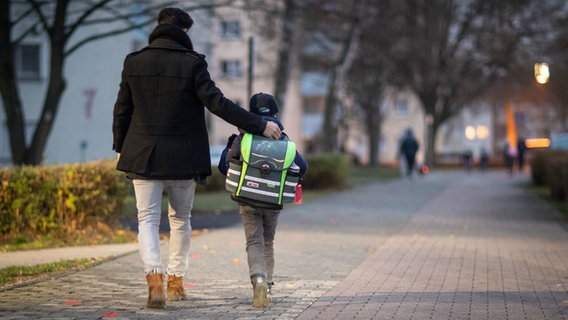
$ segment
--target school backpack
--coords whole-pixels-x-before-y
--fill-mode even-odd
[[[241,139],[241,155],[240,160],[230,159],[225,184],[226,190],[230,192],[236,200],[241,199],[267,204],[280,206],[284,203],[293,202],[295,194],[295,189],[300,179],[298,166],[294,164],[296,149],[295,143],[287,139],[283,140],[275,140],[247,133]]]

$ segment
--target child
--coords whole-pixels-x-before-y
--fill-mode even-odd
[[[249,272],[254,294],[253,307],[262,308],[267,308],[271,300],[271,288],[273,284],[274,254],[273,242],[280,212],[282,205],[273,205],[247,199],[232,198],[239,203],[239,209],[246,237],[246,250],[248,258]],[[267,120],[275,121],[283,131],[283,125],[276,117],[278,113],[278,106],[274,97],[264,93],[257,93],[250,98],[250,111],[262,116]],[[229,139],[227,146],[223,152],[219,164],[219,170],[226,176],[231,159],[241,159],[241,141],[243,133],[239,135],[233,134]],[[299,176],[304,175],[307,169],[307,163],[297,151],[294,158],[294,164],[299,167]],[[287,139],[286,135],[282,132],[281,140]]]

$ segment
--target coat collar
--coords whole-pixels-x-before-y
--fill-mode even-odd
[[[189,51],[193,51],[193,46],[191,41],[189,37],[186,32],[180,28],[174,25],[170,24],[162,24],[155,27],[149,37],[149,48],[161,48],[177,50]]]
[[[165,38],[158,38],[151,42],[146,48],[157,49],[165,49],[183,51],[188,51],[189,49],[183,46],[179,43],[174,40]]]

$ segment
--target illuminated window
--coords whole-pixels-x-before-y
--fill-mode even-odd
[[[472,126],[467,126],[465,129],[465,135],[468,140],[474,140],[476,137],[476,132],[474,127]]]
[[[487,126],[483,125],[479,125],[475,126],[470,125],[465,127],[465,135],[468,140],[473,140],[478,139],[480,140],[487,139],[489,135],[489,130]]]
[[[487,126],[483,125],[479,125],[476,127],[476,131],[477,139],[485,139],[489,137],[489,130]]]

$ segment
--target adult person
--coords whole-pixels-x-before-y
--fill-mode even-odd
[[[517,142],[517,151],[518,171],[522,173],[524,168],[525,158],[525,153],[527,149],[526,144],[526,140],[523,138],[519,138]]]
[[[486,148],[484,147],[482,147],[480,153],[480,163],[481,171],[486,171],[489,165],[489,154]]]
[[[507,141],[505,144],[503,152],[504,161],[507,171],[509,175],[513,175],[514,169],[514,165],[516,158],[517,160],[518,151],[516,147],[512,145]]]
[[[130,54],[125,58],[118,95],[113,111],[113,148],[119,155],[117,169],[125,172],[133,182],[138,213],[138,232],[139,248],[149,289],[147,308],[163,308],[167,305],[164,289],[164,275],[167,274],[167,300],[180,300],[186,297],[182,281],[188,267],[191,229],[190,221],[196,183],[203,183],[211,173],[210,153],[205,118],[205,108],[226,121],[249,132],[279,139],[281,132],[277,124],[245,110],[226,98],[210,77],[205,57],[193,50],[192,42],[186,32],[192,27],[193,21],[188,13],[178,8],[167,7],[158,14],[158,24],[149,36],[149,46]],[[161,212],[162,194],[165,189],[168,194],[169,205],[168,216],[170,226],[169,261],[166,268],[161,261],[159,227]]]
[[[405,165],[406,169],[406,174],[408,178],[412,178],[413,173],[415,166],[416,154],[419,148],[419,144],[415,137],[414,138],[413,132],[411,128],[407,128],[405,131],[400,143],[399,150],[399,154],[403,157],[404,163],[400,165]]]

